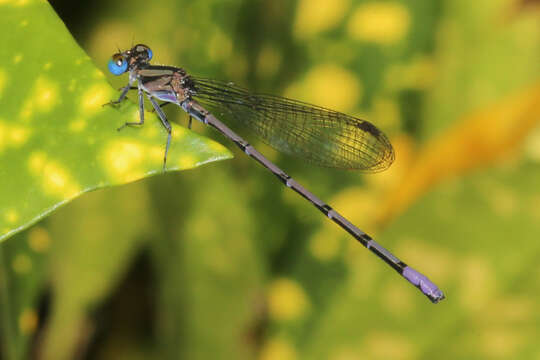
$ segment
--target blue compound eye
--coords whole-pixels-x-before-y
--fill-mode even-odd
[[[108,68],[111,73],[118,76],[126,72],[128,66],[127,61],[119,54],[117,54],[113,56],[113,57],[108,63]]]
[[[147,48],[148,60],[151,60],[153,56],[153,53],[151,49],[149,48]]]

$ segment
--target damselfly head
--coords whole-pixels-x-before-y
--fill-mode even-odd
[[[122,74],[127,71],[128,65],[127,61],[125,57],[122,53],[118,53],[113,55],[108,64],[108,68],[111,73],[118,76]]]
[[[114,54],[108,64],[109,71],[113,74],[118,76],[141,65],[145,65],[152,59],[153,53],[151,49],[147,46],[143,44],[137,44],[127,51],[121,52]]]

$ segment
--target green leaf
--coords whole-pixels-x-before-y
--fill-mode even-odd
[[[127,101],[119,109],[101,106],[118,97],[118,93],[110,87],[103,74],[75,42],[47,2],[34,0],[20,2],[3,2],[0,8],[2,15],[1,31],[4,35],[0,55],[0,157],[2,183],[0,187],[0,241],[36,222],[57,208],[85,192],[99,188],[131,182],[161,172],[166,134],[158,119],[150,113],[145,113],[146,125],[139,128],[124,128],[120,133],[115,130],[126,122],[138,120],[138,108]],[[221,145],[195,134],[184,128],[175,127],[166,170],[178,170],[192,168],[211,161],[230,158],[231,154]]]
[[[39,319],[37,301],[48,281],[48,255],[47,251],[51,242],[51,238],[44,226],[36,226],[29,230],[15,235],[11,241],[0,244],[0,313],[3,343],[4,345],[1,350],[1,355],[8,359],[23,359],[28,351],[28,343],[37,330]]]
[[[185,176],[186,187],[208,189],[197,194],[197,201],[184,213],[179,209],[172,209],[177,215],[173,224],[164,220],[174,204],[178,204],[177,194],[155,200],[160,205],[155,213],[159,241],[152,242],[156,277],[160,280],[156,306],[157,318],[162,319],[156,331],[162,353],[160,358],[205,359],[250,359],[258,319],[263,314],[253,314],[253,307],[260,303],[265,265],[257,252],[255,244],[252,240],[257,222],[248,205],[250,200],[244,188],[237,186],[237,182],[223,171],[215,171],[214,176],[198,177]],[[246,339],[240,347],[239,338]]]
[[[47,220],[50,237],[55,240],[51,243],[49,254],[50,287],[55,299],[51,303],[47,329],[42,335],[41,359],[72,358],[84,343],[91,340],[93,335],[92,331],[82,331],[90,320],[90,312],[102,309],[102,303],[114,294],[115,287],[124,282],[141,248],[155,231],[154,227],[155,217],[149,205],[149,199],[146,181],[92,193],[70,204],[69,208],[61,209]],[[141,319],[134,318],[135,325]],[[139,275],[144,277],[147,273],[143,272]]]

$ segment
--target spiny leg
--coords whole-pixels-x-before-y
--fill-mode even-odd
[[[170,102],[166,102],[159,104],[159,107],[162,108],[167,105],[172,103]],[[155,109],[152,109],[151,112],[155,112]]]
[[[126,126],[140,126],[144,124],[144,101],[143,92],[140,86],[138,88],[139,108],[139,115],[140,121],[138,122],[127,122],[125,123],[116,130],[119,131],[125,127]]]
[[[164,126],[168,133],[167,141],[166,146],[164,157],[163,170],[167,169],[166,168],[166,164],[167,156],[171,140],[172,135],[172,128],[165,115],[161,109],[159,105],[151,96],[147,95],[163,125]]]
[[[192,116],[189,116],[188,125],[188,129],[191,129],[192,125],[192,120],[193,120]],[[163,102],[165,103],[159,104],[159,107],[162,108],[167,105],[171,104],[171,102]],[[155,110],[153,109],[150,111],[155,112]]]
[[[130,80],[126,86],[119,89],[123,90],[122,91],[118,99],[117,100],[113,100],[109,102],[102,105],[103,106],[109,105],[111,106],[115,106],[119,105],[122,101],[126,99],[127,94],[129,90],[135,89],[136,88],[132,86],[132,81]]]

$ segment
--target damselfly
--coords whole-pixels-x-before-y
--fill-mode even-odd
[[[192,117],[216,129],[232,141],[246,154],[254,159],[275,175],[287,186],[298,193],[346,231],[424,293],[435,304],[444,298],[442,291],[424,275],[408,266],[337,212],[293,179],[213,115],[252,131],[268,144],[280,151],[300,157],[320,166],[361,170],[371,172],[382,171],[389,167],[394,159],[394,151],[386,136],[371,123],[336,111],[277,96],[253,94],[242,88],[230,83],[191,76],[184,69],[170,66],[151,65],[152,51],[147,45],[139,44],[126,51],[114,54],[107,65],[113,75],[129,74],[129,82],[122,90],[119,98],[109,104],[118,104],[124,100],[129,90],[134,89],[138,91],[140,122],[126,122],[119,130],[125,126],[144,125],[144,96],[146,95],[168,133],[163,164],[164,170],[171,139],[171,126],[161,108],[164,104],[173,103],[181,107],[190,117],[189,128]]]

